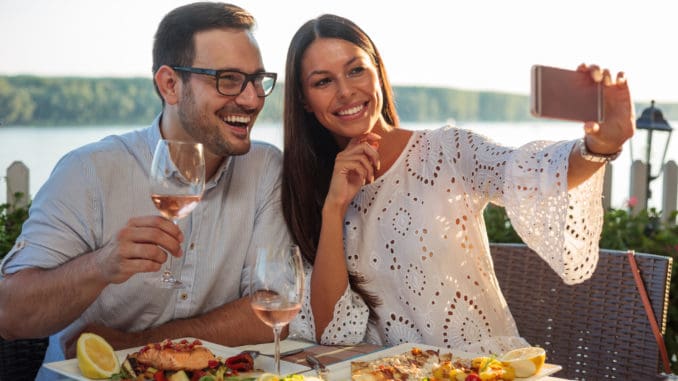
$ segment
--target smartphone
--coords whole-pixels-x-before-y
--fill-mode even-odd
[[[604,110],[602,84],[593,80],[588,72],[583,72],[540,65],[533,65],[531,72],[531,94],[530,98],[532,115],[538,117],[577,121],[589,121],[602,122],[604,118]]]

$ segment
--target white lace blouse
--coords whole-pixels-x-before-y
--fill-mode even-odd
[[[504,206],[516,231],[569,285],[580,282],[592,276],[598,257],[598,241],[602,225],[601,200],[603,169],[574,190],[567,191],[568,158],[575,142],[533,142],[516,149],[500,146],[485,137],[469,131],[452,127],[445,127],[432,131],[414,131],[404,151],[390,169],[373,183],[364,186],[354,199],[345,218],[344,236],[348,269],[361,274],[368,280],[367,288],[382,301],[376,309],[380,319],[374,323],[368,322],[368,309],[361,298],[348,289],[336,305],[333,319],[324,332],[321,341],[326,344],[346,344],[366,341],[388,346],[408,342],[413,342],[483,353],[500,353],[512,347],[527,345],[519,334],[494,274],[482,209],[490,202]],[[314,339],[314,327],[308,299],[301,313],[291,326],[291,332],[308,339]]]

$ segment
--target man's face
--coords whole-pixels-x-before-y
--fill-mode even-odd
[[[213,76],[198,74],[191,74],[184,85],[178,105],[178,115],[184,129],[194,140],[201,142],[210,153],[222,157],[247,153],[250,148],[250,132],[257,116],[263,107],[265,98],[258,97],[251,81],[240,94],[231,96],[221,95],[216,88],[216,80]],[[195,57],[192,67],[219,70],[235,70],[250,74],[264,71],[261,55],[256,42],[250,32],[232,29],[217,29],[196,33],[195,38]]]

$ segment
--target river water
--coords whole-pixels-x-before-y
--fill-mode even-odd
[[[69,151],[87,143],[98,140],[108,135],[123,133],[142,126],[55,127],[10,127],[2,126],[0,132],[0,203],[5,203],[7,191],[6,169],[14,161],[22,161],[30,170],[30,192],[33,196],[46,180],[59,158]],[[457,125],[484,134],[505,145],[518,146],[533,140],[566,140],[578,138],[583,134],[580,124],[565,122],[550,122],[498,123],[478,122]],[[629,193],[629,171],[631,160],[630,149],[628,143],[623,153],[613,164],[612,207],[624,207]],[[269,142],[282,149],[283,134],[281,126],[277,124],[260,124],[255,125],[252,134],[253,139]],[[661,178],[652,183],[652,196],[649,206],[661,209]],[[445,123],[404,123],[402,127],[410,129],[428,129],[437,128]],[[673,138],[666,159],[678,160],[678,138]],[[638,152],[644,142],[634,141],[634,159],[639,159]],[[673,121],[670,125],[677,126],[678,122]],[[653,147],[656,152],[664,149]],[[661,157],[662,151],[656,154]]]

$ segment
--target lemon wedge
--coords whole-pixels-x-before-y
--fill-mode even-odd
[[[540,371],[545,362],[546,356],[544,348],[534,347],[527,347],[512,350],[504,354],[499,360],[510,365],[514,368],[516,377],[523,378],[534,376],[536,374]]]
[[[110,344],[102,337],[92,333],[82,333],[78,339],[77,344],[77,359],[79,368],[84,376],[93,379],[105,379],[109,378],[114,374],[120,372],[120,365],[119,360]]]

